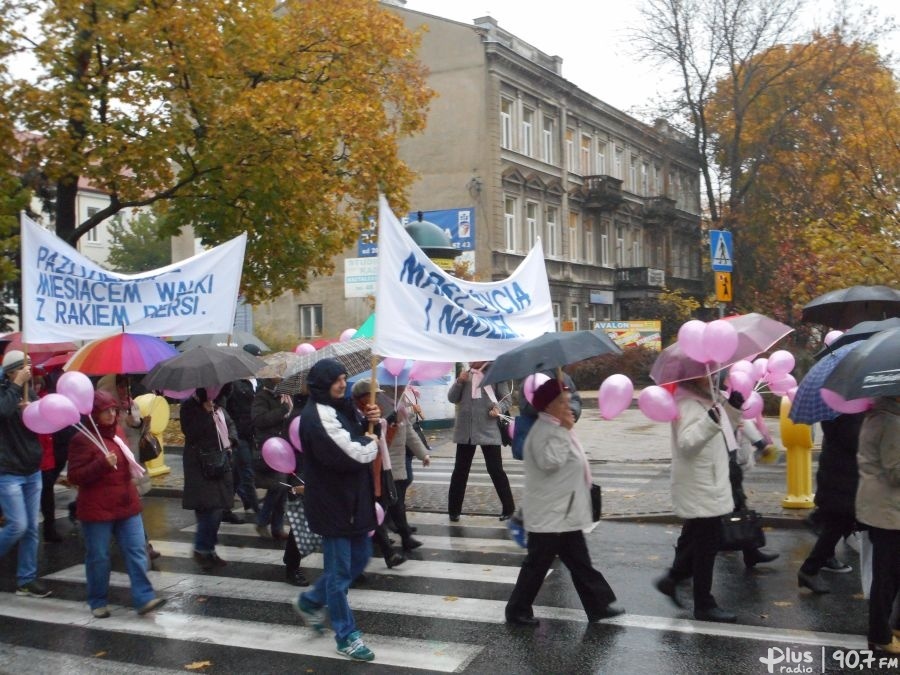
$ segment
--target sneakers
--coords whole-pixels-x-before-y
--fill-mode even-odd
[[[108,607],[104,606],[102,607],[98,607],[91,610],[93,617],[100,619],[109,618],[111,615]]]
[[[338,640],[337,645],[337,652],[345,655],[354,660],[363,661],[372,661],[376,655],[368,648],[362,640],[361,631],[354,631],[343,640]]]
[[[324,634],[326,613],[324,607],[315,607],[304,599],[301,593],[295,601],[293,605],[294,610],[298,614],[305,625],[312,628],[320,634]]]
[[[41,598],[51,595],[51,591],[38,581],[34,580],[16,588],[16,595],[21,596],[27,596]]]
[[[831,557],[820,570],[833,573],[848,573],[852,571],[852,567],[849,565],[840,561],[835,557]]]
[[[165,598],[156,597],[147,602],[147,603],[138,609],[137,612],[140,615],[144,615],[150,612],[163,606],[166,602]]]

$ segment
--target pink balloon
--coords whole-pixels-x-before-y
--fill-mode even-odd
[[[786,392],[786,395],[790,402],[793,403],[795,399],[795,398],[798,388],[799,387],[795,386],[791,388]]]
[[[391,357],[387,357],[381,362],[387,372],[394,377],[397,378],[406,366],[406,359]]]
[[[293,473],[296,467],[296,460],[293,450],[288,442],[282,438],[276,436],[268,439],[263,443],[261,451],[262,456],[267,465],[274,470],[281,473]]]
[[[834,410],[843,414],[854,414],[866,411],[873,406],[872,398],[848,399],[831,390],[823,388],[819,390],[822,398],[826,405]]]
[[[45,396],[41,399],[40,414],[52,428],[53,432],[58,431],[68,426],[76,424],[80,419],[80,414],[74,402],[62,394],[52,393]]]
[[[642,391],[638,398],[638,406],[642,413],[650,419],[654,421],[665,422],[671,421],[677,418],[678,414],[677,406],[671,393],[667,390],[659,386],[654,385],[646,388]]]
[[[742,372],[748,375],[754,384],[757,380],[755,373],[755,369],[751,361],[745,360],[740,360],[729,366],[729,373],[732,374],[738,372]]]
[[[61,376],[57,382],[56,387],[57,393],[70,399],[79,413],[85,415],[89,414],[93,408],[94,394],[94,388],[93,384],[85,374],[77,371],[68,371]]]
[[[375,505],[376,517],[377,523],[379,526],[383,524],[385,513],[383,508],[380,503],[376,502]]]
[[[550,379],[550,377],[542,373],[536,373],[526,377],[523,383],[523,394],[526,400],[529,404],[532,403],[532,398],[535,390]]]
[[[754,391],[749,394],[743,405],[742,412],[742,417],[745,419],[754,419],[762,413],[764,402],[761,396],[758,392]]]
[[[30,402],[23,410],[22,415],[23,423],[28,429],[37,434],[48,434],[52,433],[56,430],[47,418],[41,414],[40,408],[41,400]]]
[[[300,355],[314,353],[316,350],[314,346],[309,343],[301,343],[296,346],[293,353]]]
[[[452,364],[448,362],[415,361],[410,369],[409,379],[417,381],[426,381],[436,379],[444,376],[451,370]]]
[[[753,361],[755,380],[762,380],[766,374],[767,370],[768,359],[764,358],[758,358]]]
[[[789,373],[795,367],[795,357],[788,350],[778,350],[769,356],[767,364],[767,372],[771,375],[784,375]]]
[[[162,390],[163,396],[170,398],[174,400],[178,400],[182,401],[188,399],[196,391],[195,387],[190,389],[182,390],[170,390],[166,389]]]
[[[356,327],[343,330],[339,337],[339,342],[345,342],[353,338],[357,331]]]
[[[734,327],[730,322],[723,320],[715,320],[705,326],[702,340],[703,348],[708,360],[718,363],[726,363],[734,354],[738,345],[738,335]]]
[[[833,342],[838,338],[843,335],[843,331],[837,330],[832,330],[827,333],[824,339],[824,343],[826,346],[831,344]]]
[[[606,419],[612,419],[629,407],[633,401],[634,386],[630,379],[622,374],[612,374],[602,382],[598,392],[598,404],[601,416]]]
[[[303,451],[299,434],[301,417],[298,415],[292,419],[289,425],[288,432],[289,440],[296,450],[302,453]]]
[[[786,395],[789,390],[797,387],[797,381],[791,374],[780,375],[777,379],[769,382],[769,388],[774,394],[781,395]]]
[[[746,400],[753,388],[755,383],[751,376],[742,370],[735,371],[731,369],[728,375],[728,386],[731,391],[738,391]]]
[[[701,363],[705,363],[708,359],[703,343],[703,339],[706,326],[704,322],[697,320],[690,320],[682,325],[678,332],[677,343],[683,352],[690,358]]]

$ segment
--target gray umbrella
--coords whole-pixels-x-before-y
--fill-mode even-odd
[[[301,359],[284,370],[284,380],[275,387],[276,393],[283,393],[296,394],[302,392],[306,377],[314,364],[323,358],[332,358],[340,362],[346,368],[348,377],[364,372],[372,368],[372,338],[360,337],[341,342],[332,343],[310,354],[301,355]]]
[[[895,317],[878,321],[864,321],[857,324],[842,334],[829,345],[826,346],[814,355],[817,360],[841,347],[858,341],[867,339],[877,333],[891,328],[900,327],[900,318]]]
[[[845,356],[824,382],[822,387],[833,391],[848,399],[888,396],[900,396],[900,328],[892,328],[878,333],[860,343],[858,347]]]
[[[854,286],[829,292],[817,297],[804,306],[802,312],[802,321],[816,323],[842,330],[853,326],[861,321],[878,320],[900,316],[900,291],[886,286]]]
[[[607,336],[605,332],[598,330],[583,330],[579,331],[547,333],[501,355],[491,364],[485,375],[483,385],[510,380],[521,379],[533,373],[553,368],[557,368],[606,353],[621,354],[621,348]]]
[[[266,366],[265,362],[241,349],[234,349],[199,346],[158,364],[143,378],[142,383],[148,390],[167,390],[182,391],[194,388],[220,386],[232,381],[254,377],[256,372]]]
[[[235,330],[230,334],[224,333],[200,334],[191,336],[179,344],[178,351],[185,352],[199,346],[240,349],[249,344],[254,345],[262,352],[270,351],[270,348],[262,341],[252,334],[242,331]]]

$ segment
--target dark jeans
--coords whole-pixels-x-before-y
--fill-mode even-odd
[[[259,510],[256,521],[258,526],[263,526],[270,525],[272,533],[282,531],[285,516],[284,512],[285,504],[289,489],[281,484],[267,491]]]
[[[546,577],[547,572],[557,556],[569,570],[575,587],[589,620],[600,617],[603,610],[617,598],[601,572],[593,568],[582,530],[561,533],[541,533],[529,532],[527,554],[519,573],[516,583],[506,607],[506,616],[533,616],[532,605]]]
[[[259,503],[254,482],[254,473],[250,443],[243,439],[239,439],[237,444],[233,449],[232,459],[233,463],[233,480],[235,487],[235,492],[240,498],[245,509],[259,510]]]
[[[194,546],[196,552],[208,554],[214,552],[219,528],[223,512],[223,509],[206,509],[202,510],[195,510],[197,523],[197,527],[195,535]]]
[[[62,465],[57,465],[57,467],[49,470],[42,471],[42,490],[41,495],[40,508],[43,518],[43,527],[45,531],[52,530],[55,526],[55,502],[54,487],[62,469]]]
[[[475,451],[476,446],[467,444],[457,444],[456,459],[450,482],[448,501],[448,513],[452,516],[457,516],[461,513],[469,474]],[[499,498],[501,502],[503,514],[512,514],[515,510],[515,505],[508,478],[503,469],[500,445],[481,445],[487,469]]]
[[[872,546],[872,580],[869,596],[869,617],[867,637],[871,643],[882,645],[890,643],[892,639],[891,615],[896,605],[900,604],[900,530],[892,530],[870,527],[869,536]],[[895,616],[894,629],[900,629],[900,617]]]
[[[843,515],[820,510],[816,519],[821,524],[821,529],[814,547],[800,568],[800,572],[811,575],[817,574],[827,561],[835,555],[835,548],[841,538],[851,533],[855,526],[855,517],[848,515]]]
[[[721,533],[721,521],[719,517],[686,519],[677,542],[675,557],[669,575],[674,581],[679,582],[693,577],[694,610],[715,608],[717,605],[711,591],[715,559],[719,548]]]

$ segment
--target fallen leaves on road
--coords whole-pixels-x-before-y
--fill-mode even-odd
[[[107,656],[108,652],[109,651],[103,650],[92,655],[95,657],[103,657]]]
[[[208,661],[196,661],[191,663],[184,666],[185,670],[195,671],[198,670],[202,670],[211,666],[213,662],[206,660]]]
[[[793,604],[793,602],[787,601],[774,601],[773,604],[778,607],[791,607]]]
[[[442,600],[449,602],[454,602],[458,600],[458,596],[445,596]]]

